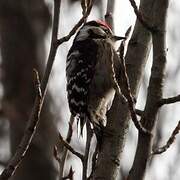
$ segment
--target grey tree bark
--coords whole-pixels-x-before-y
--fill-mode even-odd
[[[130,119],[129,112],[127,105],[123,100],[116,95],[113,105],[110,110],[108,114],[108,121],[106,129],[108,135],[104,137],[102,146],[102,150],[99,155],[95,172],[94,179],[112,180],[116,180],[119,172],[121,161],[121,154],[123,150],[125,141],[126,135],[128,131],[129,119]],[[130,40],[127,52],[126,59],[126,63],[127,71],[129,78],[132,94],[136,97],[138,93],[139,88],[142,75],[147,61],[151,46],[151,33],[145,28],[141,24],[137,19],[132,36]],[[151,22],[152,18],[152,5],[154,0],[147,1],[145,0],[141,0],[140,6],[140,10],[142,14],[146,21]]]
[[[153,20],[153,24],[151,24],[155,27],[157,31],[152,34],[153,50],[153,63],[151,71],[151,75],[149,84],[148,91],[147,99],[143,115],[142,116],[141,121],[146,128],[151,131],[152,131],[155,126],[156,121],[157,119],[156,117],[159,109],[158,104],[158,103],[162,98],[163,87],[165,67],[166,65],[166,27],[167,11],[169,3],[169,0],[157,0],[159,1],[154,1],[153,6],[153,16],[152,14]],[[129,175],[128,180],[132,180],[136,179],[143,180],[145,177],[146,170],[148,161],[149,161],[149,157],[152,150],[152,143],[153,139],[152,136],[144,136],[141,134],[139,134],[138,139],[138,144],[135,157],[134,162]]]
[[[8,119],[10,124],[10,143],[12,155],[13,155],[20,141],[33,105],[35,94],[35,89],[33,85],[33,78],[32,71],[35,67],[42,75],[43,68],[45,61],[45,52],[44,39],[51,21],[48,9],[43,0],[20,1],[0,0],[0,43],[2,59],[2,82],[4,91],[3,102],[3,111]],[[50,109],[50,95],[49,98],[45,104],[41,117],[41,122],[39,126],[34,139],[23,161],[11,179],[16,180],[16,179],[21,180],[35,180],[44,179],[53,180],[56,178],[57,174],[56,168],[53,161],[53,147],[56,142],[57,132]]]

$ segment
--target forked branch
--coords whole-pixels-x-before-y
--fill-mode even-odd
[[[148,30],[152,33],[156,31],[156,29],[146,22],[146,21],[140,11],[139,11],[135,1],[133,0],[129,0],[131,4],[132,8],[133,6],[134,12],[136,16],[139,21],[139,23],[140,21],[142,25]]]
[[[174,104],[172,103],[180,102],[180,95],[179,95],[172,97],[168,98],[164,98],[162,99],[158,102],[158,106],[162,106],[168,104]]]
[[[89,4],[88,2],[89,5],[86,12],[85,12],[83,16],[78,22],[72,29],[69,33],[69,34],[63,37],[58,40],[57,41],[57,45],[61,45],[63,43],[68,41],[76,32],[82,25],[85,21],[86,23],[86,20],[90,13],[93,5],[93,0],[89,0]]]
[[[36,95],[37,96],[35,104],[35,108],[32,113],[23,137],[14,155],[6,167],[3,171],[0,176],[0,180],[6,180],[10,178],[14,173],[17,168],[23,159],[28,149],[35,132],[37,125],[37,124],[39,120],[40,112],[42,104],[42,92],[41,92],[39,76],[37,70],[33,69],[34,75],[34,80]]]
[[[80,159],[83,163],[84,159],[84,156],[80,153],[74,150],[74,148],[69,145],[70,144],[66,142],[63,138],[61,134],[59,132],[59,137],[60,141],[71,153],[75,155],[79,158],[80,158]]]

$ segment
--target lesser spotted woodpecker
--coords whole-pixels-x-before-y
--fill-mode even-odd
[[[114,58],[115,70],[118,65],[118,61],[117,54],[114,48],[114,42],[123,38],[114,35],[109,27],[106,23],[99,21],[89,21],[80,29],[75,38],[67,56],[66,68],[67,86],[67,94],[70,111],[73,116],[78,118],[80,121],[81,131],[85,123],[88,119],[92,124],[94,128],[104,126],[106,125],[106,112],[110,109],[114,96],[115,92],[114,87],[112,80],[112,63],[111,58]]]

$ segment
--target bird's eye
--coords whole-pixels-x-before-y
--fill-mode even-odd
[[[111,32],[107,29],[103,30],[108,34]]]

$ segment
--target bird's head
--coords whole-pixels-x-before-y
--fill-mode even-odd
[[[90,21],[84,24],[83,26],[78,33],[76,37],[76,41],[81,41],[85,40],[89,38],[94,39],[106,39],[108,38],[114,41],[125,39],[125,37],[122,37],[114,35],[110,27],[107,23],[103,21],[98,20],[96,21]]]

